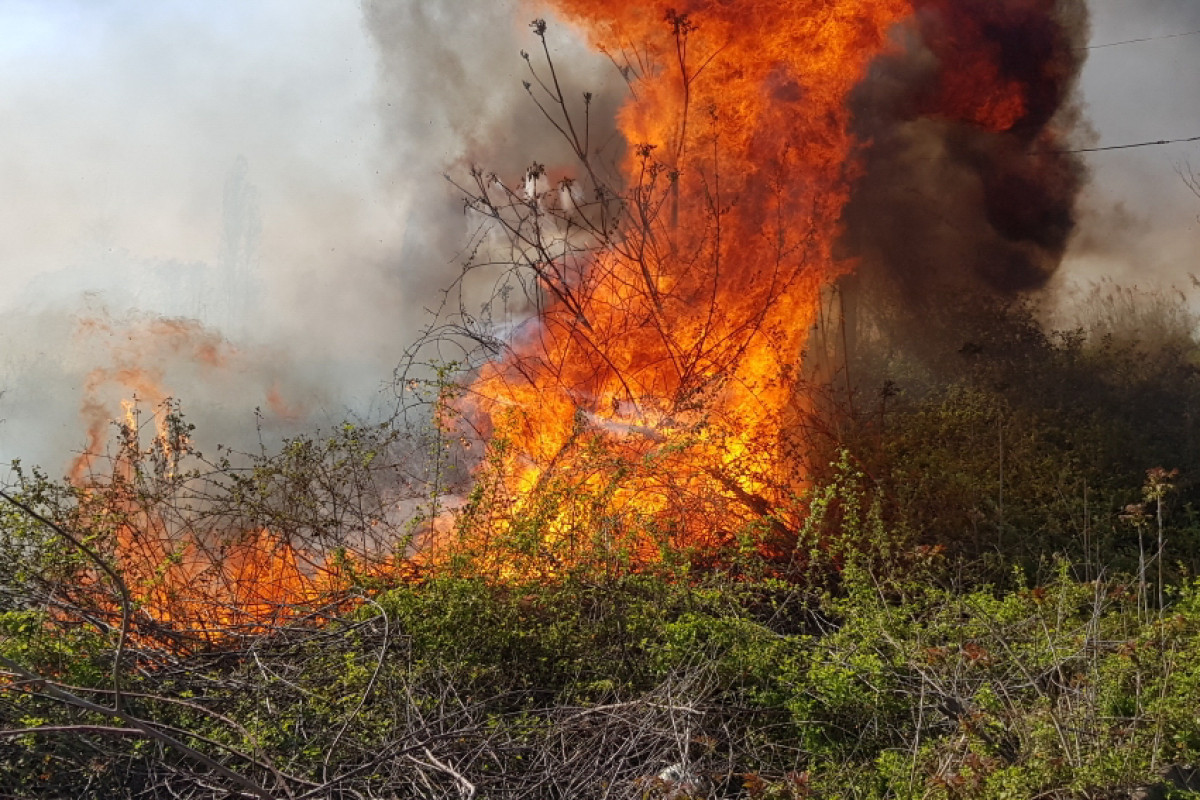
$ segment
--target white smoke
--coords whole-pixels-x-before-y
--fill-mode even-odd
[[[145,356],[206,441],[246,446],[258,438],[256,407],[269,431],[329,423],[347,413],[367,415],[386,402],[391,372],[443,286],[456,272],[466,232],[461,202],[441,174],[473,160],[495,169],[521,170],[530,160],[553,160],[522,86],[521,49],[534,45],[518,3],[332,3],[321,0],[248,0],[216,4],[190,0],[6,0],[0,9],[0,111],[8,122],[0,133],[0,183],[5,205],[0,231],[0,462],[19,457],[58,472],[86,442],[80,411],[89,372],[112,364],[123,324],[140,331],[155,317],[194,320],[206,336],[223,336],[236,356],[221,370],[195,370],[161,347]],[[582,81],[598,75],[597,56],[587,63],[564,29],[562,54]],[[107,339],[86,321],[107,319]]]
[[[0,462],[17,456],[60,470],[85,440],[80,410],[87,373],[112,357],[113,341],[79,338],[80,320],[100,317],[137,326],[158,316],[193,319],[239,354],[221,374],[169,362],[158,367],[203,436],[238,444],[256,436],[254,408],[280,430],[370,409],[441,288],[457,271],[468,232],[460,199],[440,175],[477,163],[516,180],[533,160],[552,165],[567,155],[520,85],[527,73],[519,51],[538,47],[525,24],[546,10],[519,0],[366,0],[361,4],[320,0],[240,0],[235,4],[182,0],[3,0],[0,7],[0,192]],[[1200,203],[1173,173],[1176,163],[1200,164],[1196,144],[1088,156],[1096,181],[1085,197],[1086,214],[1065,274],[1179,274],[1194,269]],[[1093,51],[1083,77],[1083,93],[1102,145],[1200,134],[1200,99],[1186,78],[1200,66],[1200,36]],[[1091,0],[1095,43],[1199,29],[1200,7],[1193,0]],[[609,135],[623,85],[605,58],[588,52],[562,26],[551,26],[551,37],[572,98],[592,90],[596,141]],[[275,418],[267,405],[272,389],[289,413]]]

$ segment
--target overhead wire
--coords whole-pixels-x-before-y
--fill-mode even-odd
[[[1200,142],[1200,136],[1175,139],[1150,141],[1136,143],[1073,149],[1054,151],[1069,154],[1088,153],[1112,151],[1186,143]]]
[[[1149,141],[1126,144],[1073,149],[1058,151],[1063,153],[1074,154],[1103,152],[1162,146],[1176,144],[1191,143],[1200,141],[1200,136],[1194,136],[1185,138]],[[1185,32],[1136,38],[1081,47],[1076,50],[1097,50],[1133,44],[1181,38],[1200,35],[1200,29]]]
[[[1080,50],[1093,50],[1109,48],[1132,44],[1187,37],[1200,35],[1200,30],[1195,30],[1179,33],[1169,34],[1131,39],[1076,48]]]

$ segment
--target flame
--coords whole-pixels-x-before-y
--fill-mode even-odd
[[[690,3],[687,15],[642,3],[559,0],[555,7],[609,54],[627,54],[626,72],[636,75],[633,97],[619,113],[620,128],[630,146],[623,170],[629,201],[625,226],[587,265],[586,276],[548,306],[506,359],[487,365],[472,388],[471,412],[488,420],[502,489],[518,514],[536,514],[542,488],[580,497],[604,498],[604,515],[639,560],[653,560],[664,546],[708,546],[782,507],[802,482],[784,431],[806,410],[797,390],[801,352],[816,318],[820,288],[853,267],[833,254],[856,168],[848,98],[874,58],[890,47],[888,31],[912,12],[907,0],[855,2]],[[560,542],[599,522],[587,510],[569,502],[547,511],[547,537]],[[667,537],[642,536],[656,521],[671,520]]]
[[[110,424],[116,415],[111,402],[112,390],[117,388],[122,395],[119,401],[126,424],[131,422],[134,405],[143,404],[153,409],[164,409],[172,395],[165,386],[165,365],[173,361],[196,363],[209,370],[225,367],[235,351],[219,334],[206,329],[196,320],[155,318],[115,321],[102,313],[78,320],[76,339],[102,341],[108,345],[108,365],[91,368],[85,380],[81,410],[87,430],[87,440],[84,449],[72,462],[68,470],[69,479],[77,485],[86,484],[97,458],[105,452]],[[169,429],[167,413],[155,414],[156,442],[163,458],[170,461],[170,442],[173,432]]]
[[[592,549],[600,537],[642,563],[659,559],[668,548],[705,548],[732,541],[756,526],[788,537],[802,512],[794,498],[805,483],[803,429],[815,411],[803,391],[803,351],[819,315],[821,290],[855,267],[835,254],[842,219],[867,143],[852,135],[851,95],[878,57],[900,51],[905,32],[928,47],[940,67],[920,113],[1001,132],[1015,128],[1032,110],[1026,86],[1040,78],[1013,69],[1013,48],[1023,47],[1021,20],[1053,16],[1055,0],[778,0],[737,3],[691,0],[677,9],[634,0],[553,0],[553,7],[621,67],[633,89],[617,120],[628,148],[622,167],[625,199],[620,227],[601,230],[592,242],[554,257],[532,256],[545,299],[534,319],[516,331],[506,356],[485,365],[459,408],[491,441],[478,476],[484,499],[467,517],[462,531],[477,543],[499,539],[562,561]],[[528,201],[548,221],[575,211],[537,180],[526,182]]]
[[[338,564],[291,544],[284,536],[269,530],[248,531],[227,540],[207,545],[195,538],[174,534],[142,518],[141,524],[123,523],[117,533],[118,562],[142,615],[178,634],[210,644],[241,635],[259,634],[313,616],[330,614],[347,609],[348,564]]]
[[[330,552],[308,547],[280,531],[265,528],[243,529],[221,522],[205,528],[179,509],[144,498],[131,478],[129,465],[120,463],[108,484],[95,483],[81,490],[77,514],[97,541],[106,545],[134,604],[133,639],[154,646],[165,645],[177,652],[225,645],[244,637],[263,635],[291,625],[326,621],[355,607],[361,600],[352,590],[366,578],[394,581],[415,578],[416,562],[394,555],[370,557],[353,551]],[[117,617],[122,611],[104,576],[96,572],[84,579],[82,589],[108,615]]]
[[[137,401],[124,399],[122,420],[117,424],[121,446],[106,477],[89,473],[85,482],[77,483],[79,502],[74,523],[89,531],[93,539],[108,549],[136,607],[135,637],[148,642],[166,641],[176,650],[221,643],[233,637],[258,634],[304,617],[323,607],[345,610],[348,572],[354,572],[351,559],[330,560],[292,544],[287,537],[266,529],[240,531],[220,525],[204,530],[172,504],[171,492],[158,498],[139,474],[145,458],[155,459],[166,486],[176,485],[174,470],[180,456],[186,453],[187,441],[171,437],[167,408],[155,414],[154,438],[149,448],[141,448],[141,413]],[[84,590],[96,590],[95,601],[111,615],[121,611],[103,577],[97,573],[84,580]]]
[[[181,462],[190,452],[189,429],[180,423],[177,408],[166,385],[166,364],[182,360],[212,371],[226,366],[235,351],[217,334],[188,319],[138,319],[117,323],[101,315],[80,320],[78,335],[107,339],[111,364],[92,369],[85,382],[82,409],[88,432],[87,449],[71,464],[70,479],[78,491],[77,525],[105,543],[137,606],[137,636],[182,650],[195,646],[218,645],[234,637],[259,634],[306,619],[327,618],[352,606],[351,587],[364,576],[404,577],[411,565],[401,559],[348,552],[330,553],[295,540],[284,532],[218,520],[205,527],[197,523],[205,517],[177,504],[175,491],[186,491],[187,476],[178,475]],[[98,573],[83,581],[94,602],[112,614],[119,613],[110,588]],[[277,414],[292,413],[275,386],[267,396]],[[114,390],[124,391],[118,416],[109,400]],[[109,433],[117,430],[115,452],[109,451]],[[143,444],[143,429],[151,430],[149,444]]]
[[[1048,73],[1063,66],[1060,59],[1047,57],[1047,51],[1072,53],[1049,35],[1062,29],[1044,24],[1055,19],[1058,0],[1027,0],[984,3],[977,0],[916,0],[917,24],[924,40],[940,63],[939,80],[924,110],[929,114],[968,122],[992,131],[1009,131],[1028,116],[1032,110],[1030,92],[1040,84],[1053,84],[1054,75]],[[1041,72],[1027,73],[1031,67]]]
[[[462,396],[446,390],[437,423],[446,428],[461,414],[487,442],[472,500],[454,512],[462,542],[485,556],[478,566],[510,574],[529,569],[516,561],[528,554],[544,572],[601,555],[639,567],[680,551],[709,552],[732,544],[787,549],[802,521],[807,445],[804,433],[817,412],[805,389],[805,349],[821,317],[822,290],[856,265],[836,255],[843,215],[870,143],[854,136],[851,96],[878,59],[918,42],[938,65],[912,112],[1001,134],[1048,121],[1038,81],[1062,81],[1062,60],[1013,57],[1021,48],[1063,49],[1030,33],[1029,21],[1053,17],[1056,0],[689,0],[680,10],[634,0],[553,0],[552,5],[621,67],[633,90],[617,121],[625,141],[619,202],[610,193],[590,201],[576,182],[551,186],[543,169],[530,170],[519,206],[547,230],[567,228],[553,253],[525,242],[541,293],[536,314],[507,333],[507,355],[485,364]],[[127,460],[110,485],[85,493],[81,511],[111,527],[116,557],[144,618],[211,642],[232,634],[262,632],[321,611],[345,608],[354,574],[374,570],[394,578],[437,561],[440,553],[382,564],[319,551],[275,529],[194,530],[152,510],[132,495],[131,460],[152,452],[167,463],[185,446],[158,415],[153,447],[141,450],[136,404],[123,410]],[[180,354],[209,367],[219,367],[231,352],[223,341],[182,320],[158,320],[140,327],[88,380],[83,407],[90,439],[72,474],[83,484],[112,415],[100,389],[114,384],[157,407],[169,397],[148,353]],[[429,547],[450,538],[436,502]],[[294,412],[274,386],[267,403],[282,418]],[[104,321],[86,321],[82,331],[112,330]]]
[[[276,382],[271,384],[267,391],[266,398],[267,404],[272,413],[280,419],[289,422],[294,422],[304,418],[304,412],[301,406],[290,402],[285,396],[279,384]]]

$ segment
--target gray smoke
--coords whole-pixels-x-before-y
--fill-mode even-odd
[[[535,162],[549,166],[551,172],[570,173],[575,160],[564,138],[549,123],[522,84],[530,80],[539,99],[546,101],[529,69],[531,64],[548,83],[551,75],[539,42],[528,27],[533,17],[546,11],[521,0],[499,0],[483,4],[466,1],[430,3],[362,0],[366,25],[379,57],[381,123],[387,144],[385,166],[394,182],[416,181],[427,189],[411,209],[407,242],[416,271],[408,271],[405,279],[415,284],[427,281],[444,283],[462,261],[470,232],[461,194],[439,177],[468,184],[471,166],[496,173],[507,182],[514,182]],[[591,140],[599,146],[614,140],[616,110],[624,95],[618,74],[607,59],[587,49],[566,26],[552,23],[546,40],[571,113],[583,119],[583,92],[592,92]],[[519,56],[524,51],[530,55],[528,63]]]
[[[6,209],[0,224],[0,461],[18,457],[60,472],[87,440],[84,406],[120,415],[119,399],[133,392],[123,369],[136,363],[181,402],[207,453],[215,442],[256,449],[261,431],[269,437],[387,411],[392,370],[446,283],[456,274],[468,229],[460,200],[442,175],[472,163],[518,175],[530,160],[553,164],[560,154],[524,93],[521,51],[535,46],[517,2],[327,3],[316,0],[255,0],[217,5],[179,0],[148,4],[131,0],[12,0],[0,5],[0,107],[9,123],[0,134],[0,180]],[[552,38],[572,86],[600,91],[601,58],[585,52],[564,28]],[[193,346],[151,344],[165,319],[202,343],[222,342],[220,365],[196,366]],[[612,101],[597,114],[611,125]]]
[[[916,23],[901,32],[902,53],[879,61],[855,98],[857,132],[867,140],[866,171],[847,210],[844,252],[862,259],[861,271],[844,286],[857,320],[867,316],[933,352],[961,347],[979,324],[980,304],[1036,293],[1045,308],[1071,301],[1072,292],[1106,276],[1129,283],[1182,285],[1197,267],[1194,254],[1200,241],[1199,204],[1175,172],[1182,165],[1200,160],[1196,143],[1059,155],[1055,151],[1102,147],[1200,135],[1200,96],[1188,90],[1184,75],[1200,66],[1200,36],[1178,36],[1200,29],[1200,7],[1186,0],[1168,0],[1136,5],[1113,0],[1041,0],[1029,1],[925,0]],[[975,51],[997,48],[1006,74],[1035,86],[1026,116],[1011,130],[997,133],[935,105],[942,70],[959,68],[938,38],[947,18],[959,12],[978,23],[983,36]],[[1152,40],[1109,48],[1094,46],[1140,38]]]
[[[0,134],[0,461],[19,456],[58,472],[85,443],[87,379],[98,369],[116,374],[135,344],[165,318],[226,355],[219,367],[192,364],[188,345],[146,347],[145,364],[177,398],[206,441],[255,446],[258,407],[266,433],[275,436],[354,413],[368,415],[387,401],[391,370],[462,261],[472,223],[443,173],[462,176],[471,163],[516,179],[532,161],[567,170],[567,150],[525,94],[523,48],[539,59],[527,19],[545,12],[518,0],[366,0],[360,5],[312,0],[254,0],[217,4],[181,0],[8,0],[0,5],[0,110],[7,122]],[[1086,157],[1095,182],[1082,196],[1064,273],[1160,274],[1196,252],[1199,204],[1173,173],[1174,164],[1200,160],[1197,145]],[[1186,81],[1200,63],[1200,36],[1091,52],[1081,94],[1101,145],[1200,134],[1200,98]],[[993,281],[1016,262],[1027,284],[1056,263],[1059,241],[1039,244],[1045,259],[985,236],[959,213],[967,192],[962,161],[979,148],[968,132],[947,138],[935,123],[915,121],[890,145],[911,182],[874,186],[888,202],[952,190],[930,209],[955,217],[964,241],[990,241],[1009,256],[993,262],[954,242],[954,228],[934,216],[917,221],[939,246],[970,262],[981,281]],[[1091,0],[1095,43],[1200,29],[1200,7],[1192,0]],[[593,142],[608,142],[623,87],[612,66],[553,23],[549,35],[572,102],[586,89],[595,93]],[[111,382],[96,391],[115,417],[127,388]],[[860,247],[891,252],[881,232]],[[899,68],[879,80],[917,80]],[[859,196],[859,214],[869,220],[871,199]],[[915,165],[928,156],[937,166],[924,172]]]

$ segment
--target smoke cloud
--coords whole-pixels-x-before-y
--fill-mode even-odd
[[[1180,166],[1200,167],[1200,143],[1193,142],[1098,153],[1086,156],[1092,179],[1080,202],[1080,225],[1059,284],[1065,288],[1107,276],[1124,283],[1187,285],[1187,274],[1200,269],[1195,253],[1200,252],[1200,199],[1190,193],[1176,172]],[[1200,69],[1200,35],[1179,35],[1200,31],[1200,4],[1186,0],[1148,0],[1134,4],[1120,0],[1090,0],[1093,46],[1141,39],[1148,41],[1090,49],[1081,84],[1081,105],[1097,135],[1095,144],[1106,146],[1200,136],[1200,96],[1190,86],[1188,76]]]
[[[954,312],[964,310],[963,298],[991,295],[1006,296],[1043,287],[1060,267],[1077,224],[1075,206],[1087,174],[1081,157],[1069,153],[1080,116],[1073,99],[1089,31],[1084,0],[933,0],[919,4],[915,20],[898,32],[899,52],[879,60],[855,96],[855,128],[866,145],[863,177],[857,182],[845,216],[847,253],[862,259],[857,279],[885,317],[891,314],[910,336],[918,331],[954,347]],[[981,95],[981,86],[997,86],[994,96]]]
[[[923,1],[916,23],[897,33],[901,52],[879,62],[856,96],[856,127],[868,145],[863,176],[846,213],[845,254],[863,259],[859,272],[844,285],[852,314],[864,314],[937,352],[957,350],[970,336],[978,301],[1034,294],[1047,312],[1060,311],[1103,277],[1140,285],[1188,284],[1200,238],[1200,205],[1176,172],[1200,161],[1200,147],[1194,143],[1077,153],[1060,153],[1200,135],[1200,101],[1180,77],[1200,65],[1200,36],[1187,35],[1200,29],[1200,9],[1194,3],[1166,0],[1135,6],[1115,0]],[[1004,75],[1032,88],[1024,117],[1011,129],[991,130],[984,109],[954,109],[953,91],[946,88],[946,70],[969,76],[978,66],[962,59],[965,50],[995,59]],[[967,30],[966,40],[945,38],[944,29]],[[975,26],[952,21],[955,14],[969,16]]]
[[[534,80],[520,54],[530,50],[530,62],[545,80],[549,72],[528,23],[544,11],[532,3],[508,0],[480,4],[462,0],[434,3],[400,3],[389,0],[363,0],[365,25],[379,56],[380,121],[386,142],[383,165],[395,182],[415,179],[425,189],[413,196],[406,243],[413,251],[405,278],[416,286],[427,280],[446,281],[447,266],[466,245],[469,231],[463,215],[463,197],[439,177],[462,181],[474,165],[513,181],[535,162],[569,171],[575,160],[564,138],[548,123],[522,84]],[[550,31],[551,54],[573,113],[582,115],[584,91],[594,93],[591,115],[593,142],[610,142],[615,135],[615,112],[623,97],[624,85],[607,58],[589,50],[565,25],[555,24]]]
[[[525,25],[542,10],[518,0],[332,3],[315,0],[254,0],[218,5],[187,0],[11,0],[0,5],[0,110],[10,122],[0,133],[0,279],[0,461],[18,457],[63,471],[86,440],[89,376],[140,359],[199,426],[201,442],[256,443],[258,420],[272,436],[384,405],[391,371],[464,258],[471,225],[444,174],[459,175],[472,163],[511,178],[535,160],[553,167],[569,156],[522,88],[527,69],[518,52],[537,46]],[[1080,18],[1063,22],[1051,60],[1065,69],[1026,130],[1008,138],[940,119],[923,108],[940,53],[934,35],[938,3],[928,0],[921,24],[904,32],[904,55],[881,63],[859,95],[858,126],[875,144],[847,219],[846,248],[916,297],[952,263],[957,279],[998,292],[1040,287],[1065,262],[1058,275],[1177,276],[1195,267],[1200,205],[1174,173],[1176,165],[1200,162],[1196,144],[1082,157],[1093,179],[1070,211],[1084,175],[1077,160],[1028,159],[1047,131],[1090,117],[1096,133],[1087,143],[1105,145],[1200,134],[1200,99],[1181,78],[1200,66],[1200,36],[1090,51],[1072,108],[1073,61],[1059,47],[1086,44]],[[1093,44],[1200,29],[1200,8],[1191,0],[1090,0]],[[571,99],[592,90],[593,142],[607,142],[625,86],[604,56],[590,52],[562,26],[552,26],[550,38]],[[188,362],[189,347],[128,349],[163,319],[179,321],[199,340],[221,340],[224,365],[204,368]],[[129,389],[115,377],[94,391],[115,418]],[[958,5],[986,15],[988,8],[1038,4],[976,0]]]
[[[120,398],[178,397],[206,452],[217,442],[257,449],[259,436],[276,437],[343,418],[386,412],[392,370],[457,269],[468,230],[460,199],[441,175],[474,161],[496,170],[521,171],[532,159],[552,163],[557,156],[523,89],[520,50],[533,44],[517,3],[326,3],[307,0],[256,0],[222,5],[175,0],[149,5],[134,0],[15,0],[0,7],[0,111],[18,123],[0,131],[0,179],[6,211],[0,243],[0,461],[18,457],[58,472],[84,447],[97,414],[121,415]],[[201,369],[190,346],[165,346],[155,338],[167,322],[199,341],[218,341],[227,358]],[[562,31],[560,56],[579,84],[598,82],[600,60]],[[159,381],[159,394],[149,393],[129,378],[134,367]]]

